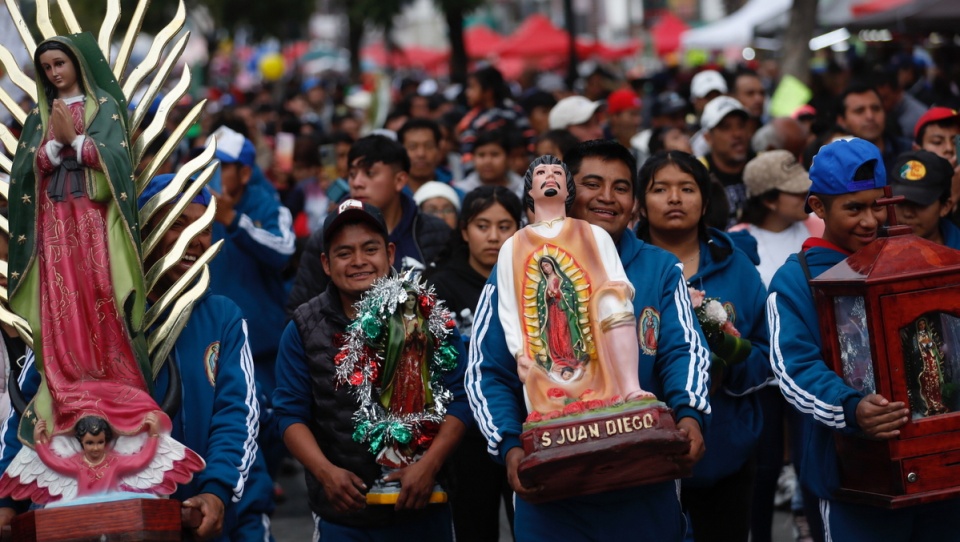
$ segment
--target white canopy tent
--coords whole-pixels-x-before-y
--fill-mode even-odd
[[[683,49],[699,49],[716,50],[737,47],[745,47],[752,44],[756,33],[770,34],[786,27],[789,23],[789,12],[794,0],[749,0],[742,8],[724,18],[699,28],[689,30],[680,37]],[[818,7],[818,21],[821,26],[830,27],[842,26],[850,20],[850,6],[853,0],[820,0]]]

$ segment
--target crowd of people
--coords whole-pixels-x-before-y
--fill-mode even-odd
[[[175,494],[205,515],[197,535],[220,540],[263,540],[268,534],[280,465],[291,458],[303,465],[319,540],[498,540],[503,505],[516,540],[595,540],[640,534],[652,540],[769,541],[777,482],[788,467],[800,480],[792,502],[796,540],[947,540],[958,532],[960,502],[954,499],[890,511],[838,500],[834,431],[891,439],[909,418],[906,404],[850,388],[826,363],[808,281],[879,236],[888,210],[876,203],[885,185],[906,198],[894,212],[919,237],[960,250],[959,91],[940,76],[928,77],[911,55],[899,55],[878,69],[854,72],[835,63],[815,74],[814,98],[787,116],[770,117],[768,103],[777,76],[768,65],[668,73],[631,82],[598,67],[576,93],[548,74],[508,83],[494,65],[471,72],[463,88],[410,79],[397,83],[383,126],[365,126],[365,117],[338,88],[313,78],[253,94],[226,93],[140,195],[140,207],[171,182],[173,172],[216,139],[219,174],[189,205],[152,256],[154,262],[216,200],[214,227],[197,236],[163,284],[172,284],[213,242],[224,241],[211,266],[210,292],[198,302],[176,346],[184,384],[184,404],[173,420],[174,435],[207,460],[208,470]],[[540,155],[552,155],[566,163],[574,190],[566,213],[608,233],[635,291],[633,307],[658,317],[649,337],[641,333],[640,384],[671,407],[692,448],[676,460],[693,469],[690,478],[535,505],[523,499],[538,490],[522,486],[517,475],[524,408],[519,383],[506,377],[518,367],[499,319],[496,264],[503,244],[530,220],[528,167]],[[401,483],[400,499],[394,507],[367,505],[364,495],[381,473],[369,451],[353,439],[356,398],[334,381],[334,361],[361,297],[379,277],[411,270],[426,279],[453,313],[460,339],[458,369],[446,377],[452,398],[431,448],[417,462],[389,476]],[[738,333],[753,345],[745,360],[725,368],[711,367],[707,341],[691,313],[691,294],[720,299]],[[25,359],[19,386],[29,397],[41,386],[32,354],[15,344],[16,330],[4,328],[6,362]],[[17,412],[5,416],[0,458],[6,467],[20,448]],[[0,524],[8,521],[29,503],[0,500]],[[450,492],[449,505],[427,504],[436,480]],[[160,374],[153,395],[161,398],[169,382]]]

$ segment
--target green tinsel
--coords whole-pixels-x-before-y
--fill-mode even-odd
[[[361,329],[369,340],[373,340],[377,339],[381,332],[382,326],[380,320],[373,314],[364,314],[359,320]]]

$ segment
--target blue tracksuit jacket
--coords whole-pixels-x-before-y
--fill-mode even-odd
[[[960,250],[960,228],[948,219],[940,219],[940,229],[943,240],[945,246],[952,248],[956,250]]]
[[[712,394],[710,400],[712,408],[709,431],[705,436],[706,454],[695,466],[692,478],[683,480],[683,485],[697,487],[710,486],[718,480],[739,470],[751,456],[762,427],[762,413],[755,392],[771,384],[773,380],[768,361],[769,339],[764,309],[766,297],[766,290],[751,259],[734,245],[730,236],[717,230],[711,230],[713,244],[733,251],[730,255],[718,261],[713,258],[707,244],[701,242],[699,271],[688,280],[688,285],[705,292],[707,297],[717,297],[733,315],[733,322],[742,337],[751,341],[752,349],[747,359],[725,371],[721,387]]]
[[[259,414],[253,381],[253,364],[247,340],[247,329],[237,306],[228,299],[208,293],[197,302],[186,326],[178,338],[175,348],[175,357],[181,372],[182,402],[180,410],[172,419],[172,436],[199,454],[206,462],[206,468],[195,475],[190,483],[179,487],[172,497],[181,500],[200,493],[213,493],[225,504],[224,533],[217,541],[263,540],[263,515],[273,511],[272,483],[266,472],[256,444]],[[5,469],[22,446],[16,434],[20,418],[13,410],[0,428],[4,437],[0,445],[0,469]],[[21,378],[21,389],[28,400],[36,393],[40,380],[30,353]],[[168,388],[168,373],[164,369],[156,379],[154,397],[161,402]],[[10,499],[0,499],[0,506],[15,506]],[[238,529],[241,521],[249,525]]]
[[[824,520],[826,540],[861,542],[880,540],[890,541],[955,540],[960,529],[960,498],[892,510],[832,500],[840,482],[839,468],[833,433],[857,434],[860,430],[856,418],[856,407],[864,395],[848,386],[822,359],[822,339],[811,291],[797,255],[790,257],[773,278],[767,302],[768,323],[771,337],[770,361],[785,399],[803,415],[804,422],[800,461],[801,484],[821,499],[820,508]],[[805,251],[811,277],[815,278],[846,258],[847,254],[821,241]]]
[[[212,276],[211,292],[230,298],[239,306],[251,329],[250,346],[255,360],[267,355],[271,360],[277,349],[286,319],[284,308],[286,293],[281,274],[295,250],[291,213],[280,204],[275,192],[264,180],[251,180],[239,201],[235,205],[236,216],[233,222],[226,226],[218,222],[214,223],[213,242],[224,239],[225,243],[217,256],[210,264]]]
[[[672,254],[648,244],[627,233],[619,240],[618,250],[627,275],[636,290],[633,305],[638,321],[646,308],[655,310],[660,321],[655,355],[640,355],[640,383],[674,410],[676,418],[693,417],[705,428],[711,411],[708,397],[709,383],[709,356],[701,330],[693,314],[680,263]],[[637,538],[637,524],[649,540],[679,540],[683,530],[676,482],[656,484],[536,505],[517,499],[516,532],[518,540],[603,539],[616,536]],[[496,274],[494,270],[483,291],[476,311],[466,381],[468,396],[478,425],[488,442],[488,451],[502,463],[511,448],[521,446],[519,438],[526,412],[514,357],[507,349],[498,313]]]

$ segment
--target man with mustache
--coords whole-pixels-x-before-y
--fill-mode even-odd
[[[886,114],[883,108],[880,96],[875,87],[861,83],[854,83],[847,88],[840,97],[838,114],[836,120],[838,125],[852,135],[874,144],[880,150],[885,167],[889,169],[898,155],[910,149],[910,143],[903,138],[893,136],[886,131]]]

